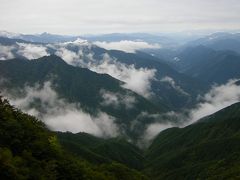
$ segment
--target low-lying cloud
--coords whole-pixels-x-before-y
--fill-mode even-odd
[[[140,68],[136,68],[135,65],[128,65],[120,62],[115,58],[110,57],[107,53],[102,55],[102,59],[94,59],[94,54],[91,50],[93,45],[85,40],[78,39],[77,41],[53,44],[41,45],[43,44],[21,43],[17,42],[11,46],[5,46],[1,45],[0,52],[0,60],[11,59],[15,57],[24,57],[30,60],[39,58],[45,56],[50,55],[50,50],[67,62],[69,65],[79,66],[90,69],[92,71],[103,74],[108,74],[113,77],[125,83],[122,87],[129,89],[145,97],[145,98],[149,98],[152,94],[151,87],[151,83],[155,78],[156,69]]]
[[[135,97],[130,94],[122,95],[124,94],[110,92],[102,89],[100,92],[100,96],[101,96],[103,100],[101,104],[101,105],[105,106],[109,106],[113,107],[117,109],[123,106],[124,107],[127,109],[129,109],[133,108],[136,102],[136,101]]]
[[[4,46],[0,45],[1,46],[0,49],[0,60],[4,60],[13,59],[15,57],[13,53],[12,52],[15,48],[11,46]]]
[[[177,85],[173,78],[169,77],[170,76],[167,76],[163,77],[161,80],[160,78],[160,82],[168,83],[170,86],[182,94],[188,96],[189,94],[182,89],[179,85]]]
[[[86,112],[82,111],[80,104],[72,103],[68,103],[66,100],[59,98],[57,93],[53,90],[51,82],[45,82],[42,86],[38,84],[32,87],[26,86],[22,92],[22,97],[15,97],[7,92],[3,92],[3,96],[7,97],[13,105],[27,113],[35,116],[39,118],[51,129],[57,131],[69,131],[74,133],[83,132],[89,133],[97,136],[106,137],[113,137],[118,135],[119,131],[118,127],[115,123],[114,117],[110,116],[103,112],[99,111],[97,115],[93,116]]]
[[[150,44],[146,42],[142,41],[136,41],[122,40],[117,42],[113,42],[97,41],[93,43],[96,44],[98,46],[108,50],[118,50],[123,51],[129,53],[134,53],[138,50],[149,49],[158,49],[162,47],[158,44]]]
[[[169,112],[164,115],[156,115],[155,122],[147,126],[145,132],[143,136],[143,143],[149,142],[151,140],[159,133],[164,130],[171,127],[184,127],[193,123],[204,117],[205,117],[214,113],[235,103],[240,102],[240,86],[235,83],[239,80],[229,80],[226,84],[220,85],[214,85],[206,94],[199,98],[200,101],[194,108],[186,110],[182,112]]]
[[[123,86],[124,88],[129,89],[147,98],[148,98],[152,95],[151,86],[151,81],[155,79],[155,75],[156,71],[155,69],[141,68],[136,69],[134,65],[128,65],[118,62],[114,59],[111,58],[108,54],[104,54],[103,59],[97,64],[93,63],[89,63],[88,65],[89,69],[98,73],[106,73],[119,80],[125,82]]]
[[[15,58],[20,56],[30,60],[35,59],[37,59],[41,57],[50,55],[47,50],[47,47],[41,45],[26,43],[17,43],[15,44],[10,46],[0,45],[0,60],[6,60]]]
[[[187,125],[196,121],[199,119],[214,113],[224,108],[240,101],[240,87],[236,83],[237,80],[230,80],[225,84],[221,85],[217,86],[218,85],[214,85],[211,90],[202,97],[201,98],[200,97],[201,101],[196,107],[190,111],[189,119],[191,120],[187,123]]]
[[[17,43],[18,47],[18,49],[17,53],[21,55],[30,60],[33,59],[37,59],[41,57],[51,55],[47,52],[47,48],[42,45],[31,44],[27,43]]]

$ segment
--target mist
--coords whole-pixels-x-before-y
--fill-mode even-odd
[[[89,133],[101,137],[114,137],[119,134],[119,130],[115,122],[115,118],[106,114],[106,113],[100,111],[99,110],[95,116],[93,116],[86,112],[82,110],[80,104],[72,103],[68,103],[65,99],[59,98],[58,94],[53,90],[51,81],[46,81],[43,85],[37,84],[33,86],[25,86],[21,92],[21,96],[15,96],[5,91],[1,92],[3,96],[8,98],[11,104],[25,112],[31,115],[35,116],[44,122],[51,130],[64,132],[69,131],[74,133],[83,132]]]

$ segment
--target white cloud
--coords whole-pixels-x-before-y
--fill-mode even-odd
[[[124,94],[110,92],[105,90],[101,90],[100,93],[100,94],[103,99],[102,103],[100,103],[104,106],[113,106],[114,108],[118,108],[123,105],[126,109],[129,109],[133,108],[136,102],[136,101],[135,97],[130,95],[131,94],[122,95]]]
[[[141,68],[137,69],[134,65],[128,65],[118,62],[110,57],[108,54],[104,54],[104,56],[102,60],[99,64],[88,64],[89,69],[96,72],[100,73],[104,73],[109,74],[109,75],[126,83],[123,86],[123,87],[131,90],[147,98],[151,96],[152,95],[151,88],[151,81],[154,80],[156,70],[155,69]]]
[[[79,55],[82,55],[78,53],[78,54],[65,48],[62,47],[58,49],[57,50],[55,54],[63,59],[69,64],[73,65],[75,61],[76,61],[82,57]]]
[[[147,127],[144,134],[144,139],[143,141],[147,143],[151,141],[155,136],[159,134],[159,132],[160,132],[166,129],[173,127],[173,124],[169,123],[156,123],[158,122],[151,124],[148,126]]]
[[[122,40],[118,42],[108,42],[102,41],[104,42],[97,41],[93,43],[96,44],[98,46],[108,50],[117,50],[124,51],[130,53],[134,53],[138,50],[147,49],[158,49],[162,47],[158,44],[150,44],[146,42],[140,41],[136,41]]]
[[[160,82],[164,82],[167,83],[173,88],[179,92],[183,94],[188,96],[189,94],[182,89],[179,85],[177,85],[173,78],[172,78],[168,76],[165,77],[164,76],[161,80],[160,78]]]
[[[12,46],[6,46],[0,45],[0,60],[4,60],[13,59],[14,57],[13,53],[12,52],[15,48]]]
[[[240,102],[240,86],[235,84],[236,80],[230,80],[226,84],[213,86],[211,90],[199,99],[202,101],[198,103],[194,108],[183,111],[178,113],[174,112],[169,112],[164,114],[156,115],[146,115],[149,116],[155,117],[156,120],[157,121],[147,126],[141,143],[145,143],[154,138],[157,134],[166,129],[172,127],[184,127],[195,122],[200,119],[214,113],[235,103]]]
[[[84,67],[89,69],[92,71],[102,74],[108,74],[113,77],[121,81],[125,82],[125,83],[122,87],[129,89],[147,98],[148,98],[152,95],[151,88],[151,81],[155,79],[155,75],[156,71],[155,69],[141,68],[136,69],[134,65],[129,65],[118,62],[116,59],[112,58],[107,54],[103,54],[103,58],[97,60],[93,58],[93,54],[92,52],[86,53],[84,54],[81,50],[81,49],[76,53],[65,48],[60,48],[56,53],[56,55],[58,55],[62,58],[68,63],[72,65]]]
[[[103,137],[113,137],[118,135],[119,131],[118,127],[115,123],[115,119],[103,112],[98,111],[97,115],[93,116],[82,110],[81,109],[79,104],[69,103],[63,99],[59,98],[56,92],[52,88],[50,82],[45,82],[42,88],[38,83],[33,87],[27,86],[23,89],[21,94],[25,94],[21,97],[16,97],[12,95],[7,92],[3,92],[3,96],[7,97],[10,101],[10,103],[19,108],[25,112],[38,117],[51,129],[57,131],[69,131],[75,133],[80,132],[84,132],[92,134]],[[34,104],[37,100],[39,106],[35,108]]]
[[[50,54],[47,52],[47,48],[45,46],[41,45],[32,44],[28,43],[17,43],[18,47],[17,50],[18,48],[17,54],[21,55],[30,60],[32,59],[36,59],[44,56],[48,56]]]
[[[224,108],[240,101],[240,86],[239,86],[234,83],[238,80],[230,80],[229,82],[223,85],[216,86],[216,85],[212,87],[212,89],[202,97],[201,101],[203,101],[201,103],[197,104],[196,108],[195,108],[190,111],[190,115],[189,117],[190,121],[186,124],[189,124],[198,120],[199,119],[214,113]]]

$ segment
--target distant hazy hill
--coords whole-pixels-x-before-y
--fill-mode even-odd
[[[210,35],[193,41],[187,44],[188,45],[195,45],[193,46],[200,45],[204,45],[211,48],[215,50],[230,50],[235,51],[239,53],[240,53],[240,33],[215,33]]]
[[[157,179],[230,179],[234,179],[240,176],[240,119],[240,103],[237,103],[218,112],[208,117],[203,118],[196,123],[184,128],[170,128],[160,133],[155,139],[147,151],[146,157],[148,161],[146,168],[146,172]]]
[[[208,48],[204,46],[196,46],[194,47],[188,47],[177,56],[178,61],[174,62],[174,66],[182,72],[193,77],[200,79],[210,84],[217,83],[226,83],[229,79],[236,78],[240,78],[240,55],[232,51],[216,51],[212,49]]]

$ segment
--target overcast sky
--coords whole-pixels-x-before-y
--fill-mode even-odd
[[[0,0],[0,30],[5,30],[14,32],[29,33],[39,33],[47,31],[51,33],[66,34],[78,34],[124,32],[167,32],[193,30],[212,29],[222,30],[225,29],[240,29],[240,0]]]

